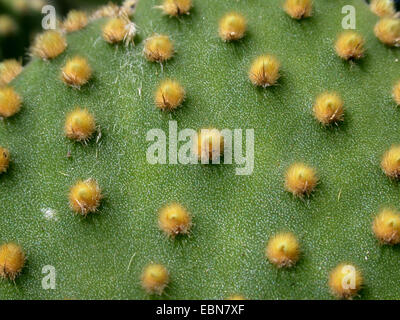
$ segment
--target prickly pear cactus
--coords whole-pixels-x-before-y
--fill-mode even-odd
[[[222,299],[237,295],[250,299],[331,299],[337,297],[363,299],[400,299],[400,246],[389,245],[396,235],[396,214],[387,218],[393,234],[384,242],[387,230],[372,222],[383,207],[400,208],[400,193],[396,171],[389,178],[381,168],[382,155],[394,144],[400,143],[400,117],[391,90],[400,77],[400,50],[384,44],[374,35],[374,26],[379,20],[362,0],[315,1],[310,17],[304,18],[310,12],[296,13],[300,19],[293,19],[283,10],[284,1],[206,1],[194,0],[189,15],[167,16],[159,7],[163,1],[148,0],[139,2],[131,19],[134,23],[120,44],[108,43],[118,40],[118,34],[108,33],[104,38],[102,30],[110,18],[93,19],[83,29],[66,34],[67,46],[55,59],[44,60],[36,56],[10,85],[23,100],[20,111],[0,122],[0,145],[9,150],[9,168],[0,177],[0,241],[18,243],[25,253],[25,265],[13,282],[4,265],[7,250],[0,257],[3,280],[0,284],[0,297],[6,299],[115,299],[144,299],[160,297],[166,299]],[[250,175],[236,175],[237,163],[213,165],[150,164],[145,157],[151,142],[145,140],[150,129],[158,128],[169,134],[171,121],[176,121],[179,130],[187,128],[254,129],[254,169]],[[352,5],[356,11],[356,32],[364,38],[348,42],[364,48],[363,54],[353,56],[335,41],[342,30],[342,7]],[[170,36],[174,47],[172,58],[161,63],[148,61],[143,53],[148,38],[158,34]],[[94,130],[88,113],[80,142],[68,139],[64,128],[67,115],[78,107],[89,111],[97,123]],[[155,104],[155,93],[165,79],[174,79],[185,89],[185,101],[175,110],[164,99]],[[356,285],[353,291],[340,292],[340,280],[344,277],[338,268],[343,263],[356,266]],[[221,40],[220,19],[233,10],[246,19],[236,17],[231,25],[239,32],[225,34],[227,41]],[[314,105],[317,98],[323,92],[336,92],[333,102],[321,110]],[[248,72],[256,58],[263,55],[262,73],[250,80]],[[185,226],[178,228],[159,221],[160,207],[165,220],[171,214]],[[81,186],[94,197],[85,205],[75,201]],[[42,283],[51,268],[55,267],[55,289],[49,289]],[[266,74],[278,65],[270,57],[279,60],[279,74],[267,79]],[[323,113],[333,105],[341,112],[327,117]],[[162,45],[156,60],[162,60],[169,49]],[[82,60],[71,60],[77,56],[86,60],[91,69],[84,69]],[[174,90],[174,101],[180,103],[179,90]],[[81,65],[80,72],[70,75],[75,65]],[[300,178],[305,180],[305,188],[297,186]],[[86,139],[86,129],[92,133],[91,139]],[[112,12],[103,10],[96,17]]]

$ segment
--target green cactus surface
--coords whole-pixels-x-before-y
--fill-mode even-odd
[[[0,299],[223,299],[238,293],[249,299],[334,299],[328,284],[329,271],[342,262],[354,263],[362,272],[365,284],[355,299],[400,299],[400,247],[381,245],[372,232],[373,218],[384,205],[400,209],[400,184],[384,175],[380,166],[381,156],[393,144],[400,143],[400,112],[391,96],[393,86],[400,78],[400,49],[387,47],[375,37],[373,29],[378,19],[362,0],[315,0],[313,17],[297,21],[288,16],[282,8],[283,0],[194,0],[190,15],[177,18],[163,15],[158,0],[141,0],[132,19],[139,29],[134,46],[112,45],[103,40],[101,29],[107,18],[95,20],[82,30],[67,35],[68,49],[54,60],[46,61],[34,58],[11,84],[23,99],[21,112],[0,122],[0,145],[10,150],[11,158],[9,170],[0,176],[0,242],[15,241],[23,247],[27,256],[26,265],[15,281],[0,281]],[[145,139],[149,130],[159,128],[168,133],[169,123],[176,120],[179,128],[254,129],[254,172],[250,175],[236,176],[235,169],[241,165],[150,165],[146,159],[146,152],[151,143]],[[342,32],[342,8],[347,4],[356,8],[356,31],[365,37],[366,56],[355,62],[344,61],[335,54],[334,44],[338,33]],[[78,179],[96,178],[105,196],[98,212],[82,218],[71,211],[68,200],[69,189]],[[268,240],[279,231],[291,231],[298,237],[301,249],[300,261],[292,268],[278,269],[265,258],[265,248]],[[159,208],[170,202],[180,202],[192,213],[194,223],[190,234],[169,238],[160,230],[157,221]],[[298,160],[316,168],[320,181],[311,197],[297,198],[284,189],[285,170]],[[87,143],[72,142],[65,137],[63,129],[66,115],[77,106],[88,108],[95,116],[100,131]],[[345,102],[344,122],[337,126],[323,127],[313,117],[312,108],[316,95],[326,91],[337,91]],[[256,87],[249,81],[248,73],[252,60],[261,54],[274,54],[281,62],[281,77],[276,85],[265,89]],[[154,93],[161,81],[167,78],[178,80],[186,90],[186,100],[180,108],[171,112],[160,111],[154,104]],[[77,55],[86,57],[93,70],[93,79],[79,90],[66,86],[61,79],[60,72],[68,58]],[[147,294],[141,287],[140,274],[149,262],[162,263],[170,272],[170,283],[161,296]],[[143,55],[144,40],[155,33],[170,35],[176,51],[172,59],[162,64],[148,62]],[[234,42],[223,42],[218,35],[218,20],[229,11],[241,12],[247,19],[248,29],[244,38]],[[56,268],[56,290],[42,289],[43,269],[47,264]]]

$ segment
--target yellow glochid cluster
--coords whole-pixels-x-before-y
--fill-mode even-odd
[[[162,5],[158,7],[167,15],[172,16],[178,16],[191,13],[190,12],[191,7],[192,9],[192,0],[164,0],[162,4]]]
[[[183,103],[185,96],[185,92],[184,88],[180,84],[180,83],[174,80],[168,79],[162,82],[156,91],[155,96],[155,102],[156,106],[162,110],[168,110],[170,111],[175,109]]]
[[[145,40],[144,49],[144,54],[147,60],[153,62],[157,62],[161,63],[169,59],[173,56],[174,52],[174,47],[172,42],[167,35],[155,35]]]
[[[25,263],[25,254],[20,245],[15,243],[11,242],[9,243],[5,243],[0,246],[0,277],[4,279],[14,280],[18,276],[22,269]]]
[[[192,219],[190,213],[181,204],[177,203],[171,203],[161,208],[159,212],[158,221],[159,226],[162,231],[166,234],[172,238],[179,234],[186,234],[190,231],[192,224]]]
[[[337,55],[345,60],[359,59],[363,57],[365,52],[365,48],[364,47],[365,41],[362,35],[356,32],[352,31],[346,31],[339,34],[339,35],[336,41],[335,47]]]
[[[14,59],[7,59],[9,60],[4,60],[0,65],[0,87],[6,86],[7,85],[21,73],[23,69],[21,62],[18,61]]]
[[[126,26],[127,26],[125,20],[120,17],[114,17],[107,21],[107,23],[103,26],[102,33],[104,39],[108,42],[113,44],[114,43],[122,42],[124,39],[126,35],[127,31]]]
[[[286,190],[290,192],[295,196],[301,197],[305,195],[310,195],[315,188],[318,182],[318,178],[315,169],[306,165],[302,163],[293,163],[287,170],[285,176],[285,186]]]
[[[107,17],[107,18],[119,16],[121,12],[121,8],[119,6],[112,2],[109,2],[108,4],[101,6],[91,15],[91,19],[93,19],[93,20]]]
[[[400,145],[393,145],[384,154],[381,161],[381,167],[385,174],[390,178],[396,179],[400,178]]]
[[[357,267],[352,264],[341,263],[330,272],[329,279],[329,286],[332,292],[337,298],[344,299],[350,299],[354,297],[358,293],[362,287],[363,283],[363,279],[361,271]]]
[[[79,56],[75,56],[67,61],[65,65],[62,69],[61,76],[64,83],[72,87],[79,88],[87,83],[90,79],[92,75],[92,70],[86,58]]]
[[[334,124],[344,120],[344,103],[341,97],[337,93],[333,92],[326,92],[318,96],[314,104],[313,109],[314,116],[321,124],[326,125]]]
[[[22,102],[22,99],[19,94],[15,92],[15,90],[11,87],[5,86],[7,87],[0,87],[0,117],[7,118],[12,116],[16,114],[20,110]]]
[[[96,124],[94,116],[86,109],[77,108],[69,113],[66,118],[64,127],[65,135],[70,139],[80,141],[87,141],[93,134],[96,128]]]
[[[383,43],[388,46],[400,46],[400,19],[387,17],[384,17],[375,25],[374,32],[377,38]]]
[[[299,243],[297,239],[293,233],[289,232],[283,232],[275,235],[270,239],[267,245],[266,250],[266,256],[270,262],[279,268],[287,267],[291,267],[296,264],[299,259],[300,255],[300,248]]]
[[[312,0],[286,0],[284,4],[284,9],[286,13],[294,19],[298,19],[307,18],[311,16],[312,14],[313,5]]]
[[[230,296],[226,299],[229,300],[246,300],[246,299],[243,295],[237,294],[235,294]]]
[[[77,31],[83,29],[88,23],[88,18],[85,12],[76,10],[71,10],[68,14],[62,25],[64,30],[69,33]]]
[[[83,181],[79,181],[70,189],[69,198],[70,206],[73,211],[86,217],[88,213],[94,213],[98,208],[100,204],[102,197],[101,190],[96,180],[92,179],[88,179]]]
[[[0,174],[6,172],[9,166],[10,158],[10,154],[7,148],[0,147]]]
[[[152,294],[156,294],[161,295],[169,282],[169,273],[167,269],[163,265],[159,264],[152,263],[147,265],[143,271],[141,277],[141,284],[143,288],[147,293]]]
[[[109,43],[114,44],[123,42],[127,45],[134,42],[134,38],[136,35],[136,28],[135,24],[130,21],[126,16],[119,16],[117,17],[113,17],[109,19],[102,29],[102,34],[104,39]]]
[[[394,86],[392,92],[393,98],[397,105],[400,106],[400,81],[398,81]]]
[[[64,36],[61,32],[54,30],[50,30],[38,35],[35,39],[34,43],[31,50],[34,55],[42,59],[46,60],[53,59],[60,55],[60,54],[64,52],[67,47],[67,42]]]
[[[244,37],[247,27],[247,23],[245,18],[242,14],[234,12],[230,12],[225,15],[221,19],[219,23],[219,35],[223,41],[231,41],[238,40]]]
[[[280,62],[275,56],[271,55],[263,55],[256,58],[253,62],[248,73],[250,81],[256,86],[264,87],[265,88],[269,86],[275,85],[280,76],[279,72],[280,68]]]
[[[373,231],[376,237],[381,243],[386,244],[392,245],[400,243],[400,214],[397,210],[389,208],[383,208],[375,218],[373,222]]]
[[[370,8],[372,12],[379,16],[379,17],[392,16],[396,13],[394,2],[393,0],[371,0],[370,4]]]
[[[193,152],[199,160],[203,163],[209,163],[210,161],[214,162],[219,160],[223,156],[224,152],[225,143],[224,136],[222,135],[220,130],[213,128],[203,129],[198,132],[194,140],[193,145]]]

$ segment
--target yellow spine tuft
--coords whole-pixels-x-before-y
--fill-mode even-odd
[[[162,110],[174,110],[183,103],[185,96],[185,91],[183,87],[176,81],[167,79],[163,81],[156,91],[155,96],[155,102],[156,106]]]
[[[94,117],[87,109],[82,109],[78,108],[68,114],[66,118],[64,129],[66,136],[70,139],[80,141],[87,141],[93,134],[96,128],[96,125]]]
[[[381,167],[386,175],[390,178],[392,178],[396,179],[400,178],[400,145],[394,145],[387,151],[386,151],[382,158],[381,163]]]
[[[13,88],[9,87],[4,87],[0,88],[0,117],[7,118],[12,116],[16,114],[20,110],[22,102],[22,98],[17,94]]]
[[[284,4],[284,9],[286,13],[290,16],[295,19],[300,19],[310,17],[312,14],[312,9],[313,5],[312,0],[286,0]]]
[[[341,121],[343,121],[344,117],[344,103],[340,96],[336,93],[332,92],[332,93],[327,92],[318,96],[314,104],[313,108],[313,112],[315,117],[321,124],[326,125],[332,124]]]
[[[21,247],[14,243],[4,243],[0,248],[0,277],[7,279],[14,280],[18,275],[21,271],[24,265],[25,261],[25,255]]]
[[[378,23],[375,25],[374,32],[377,38],[383,43],[389,46],[396,46],[396,47],[400,45],[400,19],[393,18],[389,18],[385,17],[385,18],[380,19]]]
[[[108,22],[104,26],[102,30],[102,34],[104,39],[109,43],[114,44],[119,43],[124,41],[127,46],[129,43],[133,43],[136,32],[136,28],[135,24],[130,21],[126,16],[121,16],[119,17],[110,18]]]
[[[9,152],[6,148],[0,147],[0,174],[6,172],[9,166],[10,157],[10,153]]]
[[[371,11],[380,17],[390,16],[394,16],[396,12],[395,7],[393,0],[372,0],[370,4],[370,7]]]
[[[68,33],[80,30],[87,26],[88,22],[88,18],[85,12],[76,10],[71,10],[68,14],[66,18],[63,23],[63,27]]]
[[[194,140],[193,151],[199,160],[203,163],[208,163],[211,161],[216,161],[220,159],[224,153],[224,138],[220,131],[214,128],[208,129],[202,129],[197,135]]]
[[[336,297],[344,299],[350,299],[356,295],[362,287],[363,281],[362,275],[358,268],[351,264],[340,263],[336,268],[331,271],[329,278],[329,285],[332,292]]]
[[[173,44],[169,37],[165,35],[155,35],[145,40],[144,49],[144,54],[147,59],[152,62],[163,62],[171,58],[174,53],[174,49]]]
[[[227,41],[239,40],[244,37],[247,27],[247,23],[245,18],[242,14],[234,12],[230,12],[222,17],[219,23],[219,34],[222,40]]]
[[[191,216],[187,210],[181,205],[177,203],[174,203],[167,205],[160,209],[159,214],[158,221],[160,229],[165,232],[169,236],[174,237],[179,234],[185,234],[189,233],[192,225],[192,221]]]
[[[235,294],[230,296],[226,299],[229,300],[246,300],[246,299],[243,295]]]
[[[363,57],[365,50],[364,46],[365,42],[363,36],[356,32],[352,31],[346,31],[341,33],[338,37],[336,41],[335,48],[338,56],[345,60],[355,59],[359,59]]]
[[[312,168],[302,163],[294,163],[287,169],[285,177],[285,186],[286,190],[292,193],[293,195],[298,196],[309,195],[315,188],[318,182],[318,178],[315,169]]]
[[[279,268],[286,267],[290,267],[296,264],[297,261],[299,260],[300,254],[299,244],[297,239],[294,234],[289,232],[280,233],[272,237],[269,241],[266,248],[266,255],[270,262]]]
[[[101,191],[99,186],[96,180],[92,179],[88,179],[84,181],[79,181],[70,189],[69,198],[70,206],[72,210],[84,216],[85,216],[89,213],[96,212],[100,204],[102,197]]]
[[[259,86],[266,88],[266,87],[275,85],[280,76],[279,71],[280,67],[280,63],[278,59],[271,55],[263,55],[256,58],[253,62],[249,71],[249,78],[254,85]]]
[[[73,87],[79,88],[84,85],[88,82],[92,75],[92,70],[86,58],[80,57],[81,56],[76,56],[67,61],[66,65],[62,69],[62,78],[65,83]]]
[[[157,294],[161,295],[169,282],[169,274],[167,269],[163,265],[159,264],[149,264],[143,271],[141,277],[141,282],[143,289],[145,289],[147,293],[152,294]]]
[[[118,17],[114,17],[109,20],[104,26],[102,30],[102,34],[104,39],[108,42],[112,44],[116,43],[121,42],[124,40],[126,32],[126,24],[124,20],[122,18]]]
[[[192,0],[164,0],[162,5],[158,8],[162,9],[164,13],[170,16],[178,16],[186,14],[189,14],[192,7]]]
[[[398,81],[393,88],[393,97],[396,103],[396,104],[400,106],[400,81]]]
[[[373,224],[373,230],[376,237],[381,243],[386,244],[400,244],[400,213],[396,210],[388,208],[384,208],[375,218]]]
[[[58,56],[66,50],[67,46],[67,42],[64,36],[58,31],[53,30],[49,30],[41,34],[36,37],[32,48],[31,50],[34,55],[45,60],[54,58]]]
[[[14,59],[9,59],[11,60],[5,60],[1,63],[0,64],[0,87],[5,86],[7,85],[21,73],[23,68],[21,63],[18,61]]]
[[[107,5],[103,5],[92,14],[91,19],[93,19],[93,20],[102,18],[107,17],[116,17],[120,15],[121,11],[119,6],[111,2],[110,1]]]

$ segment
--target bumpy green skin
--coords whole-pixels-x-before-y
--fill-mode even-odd
[[[373,216],[382,205],[399,206],[399,185],[385,177],[379,166],[381,155],[393,143],[399,143],[399,112],[391,98],[391,87],[400,76],[399,50],[385,47],[374,36],[373,27],[377,20],[362,1],[338,0],[316,0],[314,18],[295,22],[282,11],[280,1],[212,1],[196,0],[191,15],[178,19],[165,17],[154,7],[159,1],[140,1],[134,20],[141,29],[134,48],[114,47],[102,40],[100,30],[104,20],[93,23],[84,30],[68,36],[68,50],[54,61],[46,62],[33,59],[13,85],[25,100],[21,113],[0,124],[0,144],[11,149],[12,161],[10,171],[0,177],[0,241],[19,241],[28,254],[27,265],[17,281],[0,283],[0,297],[7,299],[72,299],[103,298],[140,299],[157,298],[146,294],[140,286],[140,274],[144,266],[151,261],[163,263],[170,270],[171,282],[161,299],[221,299],[237,292],[250,299],[333,299],[327,283],[329,271],[340,262],[348,261],[360,266],[365,278],[365,286],[358,299],[400,299],[400,247],[381,247],[370,230]],[[149,165],[146,160],[146,132],[152,128],[168,129],[168,120],[177,120],[180,129],[205,127],[255,129],[255,170],[251,176],[235,176],[235,165],[204,166],[198,165]],[[334,53],[333,42],[341,28],[341,7],[347,4],[355,5],[357,12],[357,30],[366,37],[367,56],[355,64],[344,63]],[[73,215],[68,206],[68,189],[78,178],[97,178],[106,195],[99,213],[84,219]],[[289,270],[277,270],[264,258],[265,245],[270,236],[281,230],[293,231],[301,241],[302,257],[297,266]],[[77,105],[87,107],[94,113],[101,128],[102,136],[97,144],[94,140],[87,145],[69,142],[63,135],[64,116]],[[187,206],[194,216],[194,228],[190,236],[169,240],[157,227],[157,209],[169,201],[178,201]],[[304,161],[318,169],[321,181],[313,197],[303,200],[295,199],[283,189],[283,176],[286,168],[294,161]],[[332,129],[323,128],[312,118],[311,107],[315,96],[324,90],[337,90],[343,97],[347,106],[344,124]],[[282,62],[282,77],[277,86],[264,90],[253,87],[246,76],[252,58],[264,53],[276,54]],[[171,76],[186,86],[187,99],[182,108],[172,113],[162,113],[153,105],[153,93],[160,81]],[[94,80],[79,91],[66,87],[60,79],[60,68],[74,53],[87,56],[95,72]],[[142,55],[143,40],[154,32],[167,33],[175,41],[177,54],[161,70],[160,65],[147,62]],[[241,11],[249,21],[248,36],[236,43],[222,43],[217,34],[218,20],[226,11]],[[54,265],[57,271],[57,289],[45,291],[41,286],[43,265]],[[47,220],[41,210],[52,207],[56,212],[57,220]]]

